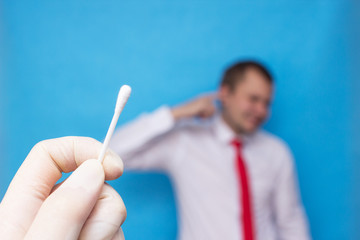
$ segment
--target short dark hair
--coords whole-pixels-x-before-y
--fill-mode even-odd
[[[240,61],[232,65],[228,68],[226,70],[223,75],[222,81],[221,82],[221,86],[229,86],[230,89],[234,89],[237,83],[242,80],[242,78],[245,73],[248,69],[254,69],[263,75],[270,84],[274,83],[273,82],[273,79],[268,69],[262,64],[256,61],[252,60],[247,60],[245,61]]]

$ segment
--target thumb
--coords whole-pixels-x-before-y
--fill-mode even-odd
[[[44,202],[38,212],[35,219],[30,228],[26,236],[26,239],[48,239],[51,235],[51,239],[77,239],[82,227],[92,210],[98,198],[104,183],[104,171],[100,162],[94,158],[86,161],[79,166],[64,183],[49,196]]]

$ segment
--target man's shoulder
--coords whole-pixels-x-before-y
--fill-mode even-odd
[[[255,143],[272,152],[276,152],[278,154],[284,154],[289,155],[291,151],[287,143],[281,138],[280,137],[265,130],[259,130],[254,134],[253,138]]]

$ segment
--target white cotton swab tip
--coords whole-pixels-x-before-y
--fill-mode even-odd
[[[120,89],[117,100],[115,108],[115,114],[118,111],[122,111],[127,101],[130,96],[131,92],[131,87],[127,85],[123,85]]]
[[[106,135],[101,151],[99,155],[98,160],[102,163],[111,138],[115,129],[118,119],[122,111],[130,96],[131,92],[131,87],[127,85],[123,85],[120,89],[117,99],[117,100],[113,117]]]

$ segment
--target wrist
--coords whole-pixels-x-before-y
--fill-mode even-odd
[[[184,110],[183,106],[177,106],[179,107],[175,107],[171,109],[171,112],[173,117],[175,121],[183,118],[189,117],[187,113]]]

